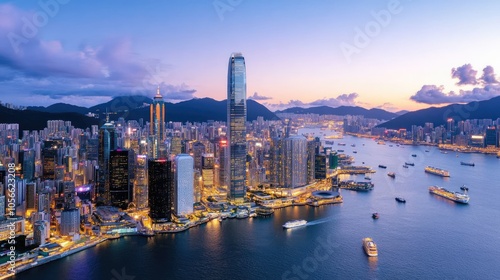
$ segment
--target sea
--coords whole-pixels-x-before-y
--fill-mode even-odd
[[[345,153],[355,157],[355,165],[371,166],[377,172],[370,175],[375,187],[370,193],[340,190],[344,203],[319,207],[297,206],[276,210],[273,216],[242,219],[213,220],[208,223],[181,233],[158,235],[154,237],[132,236],[105,242],[86,250],[18,274],[14,279],[73,279],[77,280],[100,279],[125,280],[154,279],[408,279],[500,279],[500,160],[491,155],[458,153],[450,151],[443,153],[435,147],[421,146],[398,146],[394,143],[378,144],[373,139],[344,136],[344,139],[335,139],[331,149],[343,149]],[[463,184],[469,188],[470,204],[462,205],[429,193],[428,186],[436,185],[458,192]],[[379,257],[367,257],[362,248],[362,240],[370,236],[378,246]],[[447,169],[452,177],[444,178],[423,172],[426,165]],[[285,231],[281,225],[293,219],[303,219],[309,222],[306,226]],[[300,133],[315,133],[322,138],[328,131],[302,129]],[[349,178],[358,181],[365,181],[363,174]],[[406,204],[396,202],[395,197],[405,197]],[[460,165],[462,161],[475,163],[475,167]],[[413,162],[414,166],[403,168],[404,162]],[[396,179],[387,176],[387,172],[395,172]],[[374,212],[379,213],[380,219],[371,219]],[[386,165],[387,169],[378,168],[379,164]],[[347,146],[337,146],[341,141]]]

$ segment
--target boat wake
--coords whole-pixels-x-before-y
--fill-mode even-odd
[[[307,222],[306,226],[311,226],[320,224],[332,221],[336,218],[334,217],[325,217],[327,218],[323,218],[316,220],[312,220],[314,221]]]

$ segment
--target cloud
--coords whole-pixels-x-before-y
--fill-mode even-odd
[[[122,95],[141,95],[154,96],[157,84],[162,86],[166,99],[175,100],[193,99],[196,90],[184,84],[177,85],[166,82],[168,66],[157,59],[147,59],[134,52],[131,40],[127,38],[114,38],[96,45],[82,44],[76,49],[66,49],[62,42],[56,40],[48,41],[41,38],[38,31],[26,37],[25,19],[33,19],[34,11],[27,12],[9,4],[0,4],[0,37],[5,39],[0,40],[0,93],[4,95],[2,99],[10,98],[16,94],[16,102],[27,102],[21,105],[34,105],[28,100],[37,96],[48,97],[55,100],[65,99],[65,96],[72,96],[72,103],[78,102],[78,97],[105,97],[109,98]],[[48,99],[44,104],[50,104]]]
[[[192,99],[195,97],[194,94],[197,90],[191,89],[185,84],[182,84],[178,86],[162,83],[160,86],[160,90],[162,95],[164,99],[173,101],[186,100]]]
[[[254,94],[248,97],[248,99],[257,100],[267,100],[272,99],[272,97],[268,97],[266,96],[260,95],[256,92],[254,92]]]
[[[355,100],[360,96],[356,93],[352,93],[348,94],[341,94],[334,98],[325,98],[316,100],[309,103],[303,102],[299,100],[290,100],[286,103],[281,102],[276,104],[277,103],[264,103],[265,106],[274,111],[281,110],[288,108],[295,107],[301,107],[306,108],[310,107],[327,106],[331,107],[348,106],[353,106],[359,103]]]
[[[375,108],[382,109],[388,111],[395,112],[399,110],[396,106],[393,106],[395,105],[389,102],[387,102],[380,105],[375,107]]]
[[[475,101],[480,101],[490,99],[500,95],[500,86],[494,85],[487,85],[483,87],[477,87],[471,90],[462,90],[458,93],[452,92],[454,91],[445,92],[443,86],[429,85],[424,85],[416,94],[410,97],[410,99],[419,103],[430,104],[465,103]]]
[[[456,78],[459,80],[456,85],[474,85],[478,84],[478,82],[476,78],[477,71],[472,68],[471,64],[463,64],[465,65],[459,67],[451,69],[452,78]]]
[[[492,66],[486,66],[483,70],[483,74],[480,79],[486,84],[497,84],[498,82],[498,81],[495,76],[494,69]]]

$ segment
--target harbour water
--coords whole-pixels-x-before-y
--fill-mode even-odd
[[[61,279],[313,279],[498,279],[500,272],[500,162],[494,155],[442,153],[435,147],[413,146],[397,146],[391,142],[379,146],[374,140],[347,136],[342,139],[336,139],[333,148],[338,148],[337,142],[347,143],[341,149],[355,157],[355,165],[367,165],[378,171],[370,176],[376,188],[367,193],[341,190],[344,203],[319,207],[297,206],[276,210],[273,216],[265,218],[215,220],[181,233],[160,235],[148,238],[136,236],[105,242],[87,250],[19,274],[16,279]],[[464,183],[469,189],[470,201],[469,205],[462,205],[428,193],[428,187],[435,184],[457,192]],[[375,258],[366,257],[362,247],[363,237],[372,237],[378,246],[379,256]],[[445,178],[425,173],[423,168],[428,165],[450,170],[451,178]],[[310,222],[307,226],[286,231],[281,227],[286,221],[302,218]],[[459,161],[474,162],[475,167],[461,165]],[[407,201],[404,205],[394,200],[398,195]],[[379,220],[371,219],[372,212],[379,212]],[[414,162],[415,166],[403,168],[404,162]],[[396,179],[387,176],[387,172],[396,172]],[[379,164],[386,165],[387,169],[377,168]],[[364,180],[364,176],[358,175],[355,180]]]

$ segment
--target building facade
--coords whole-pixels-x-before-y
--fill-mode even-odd
[[[245,60],[241,53],[233,53],[229,59],[228,72],[227,97],[227,117],[229,148],[228,164],[226,165],[229,169],[229,186],[228,195],[230,200],[237,203],[243,202],[246,192],[246,187],[245,183],[246,177],[246,157],[247,153],[246,138],[246,125],[245,127],[247,113],[246,102],[246,71]]]

